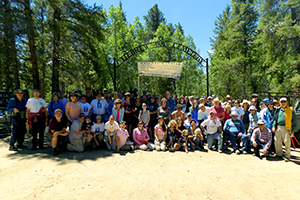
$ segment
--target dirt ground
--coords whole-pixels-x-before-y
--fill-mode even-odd
[[[32,152],[29,148],[15,152],[8,151],[9,137],[1,137],[0,142],[0,177],[1,199],[37,199],[41,200],[48,199],[153,199],[262,199],[300,199],[299,195],[300,179],[299,175],[300,169],[300,149],[292,150],[292,159],[288,163],[276,158],[265,159],[261,160],[251,155],[237,155],[227,152],[221,154],[215,151],[208,151],[202,152],[198,151],[186,153],[182,152],[172,153],[168,152],[144,151],[137,150],[131,153],[117,153],[104,150],[90,150],[83,153],[63,152],[56,156],[52,156],[49,141],[45,139],[47,149]],[[26,139],[25,145],[30,146],[32,140]]]

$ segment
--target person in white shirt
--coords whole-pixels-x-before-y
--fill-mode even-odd
[[[204,120],[208,119],[209,111],[209,107],[205,107],[204,104],[200,104],[199,107],[198,116],[199,124],[201,124]]]
[[[27,108],[26,115],[26,124],[31,126],[32,132],[32,137],[33,135],[32,144],[32,149],[30,150],[36,150],[37,148],[37,134],[39,134],[39,149],[44,149],[43,145],[44,137],[45,124],[47,124],[47,105],[44,99],[40,98],[39,99],[40,93],[41,92],[37,89],[36,88],[33,92],[33,98],[31,98],[27,101],[26,108]]]
[[[105,139],[106,145],[108,150],[116,150],[117,147],[116,134],[119,128],[119,126],[115,119],[113,115],[112,114],[109,118],[109,122],[108,120],[105,124]]]
[[[108,105],[107,101],[103,98],[103,95],[101,91],[98,91],[96,98],[91,102],[91,106],[93,115],[93,120],[94,122],[97,115],[101,115],[103,121],[106,122],[108,119],[108,115],[107,117],[106,112]]]
[[[90,104],[86,102],[86,95],[82,95],[80,101],[81,99],[80,103],[81,107],[81,113],[83,113],[86,115],[84,116],[91,115],[91,108]]]
[[[186,128],[187,129],[191,127],[191,124],[190,123],[192,119],[192,115],[189,111],[189,113],[187,113],[187,118],[184,122],[184,125]]]
[[[218,141],[218,152],[222,153],[222,145],[223,141],[222,132],[222,127],[220,122],[218,118],[215,117],[215,113],[212,111],[210,111],[209,114],[209,118],[203,121],[200,126],[202,130],[206,135],[207,133],[207,144],[209,149],[212,150],[212,144],[214,139],[217,139]],[[206,126],[206,132],[204,128],[204,127]]]
[[[95,122],[91,128],[91,133],[92,131],[93,136],[96,146],[95,146],[93,142],[92,144],[93,148],[95,148],[101,144],[102,143],[103,143],[104,136],[105,126],[102,120],[102,118],[99,114],[98,116],[97,114]]]
[[[236,111],[238,114],[238,118],[236,119],[243,121],[243,118],[245,113],[243,108],[241,107],[240,106],[240,102],[239,100],[235,100],[234,103],[234,107],[231,108],[231,111]]]

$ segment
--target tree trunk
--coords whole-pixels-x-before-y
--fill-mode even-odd
[[[35,30],[31,14],[30,4],[30,0],[24,0],[25,11],[28,35],[28,40],[31,57],[31,60],[33,72],[33,84],[35,89],[40,89],[39,74],[37,58],[36,52],[36,48],[34,39],[35,35]]]
[[[60,12],[59,8],[55,8],[54,11],[53,24],[54,22],[53,31],[53,49],[52,68],[52,93],[55,92],[57,92],[59,89],[59,51],[60,35],[60,31],[59,26],[60,16],[61,12]]]
[[[10,55],[8,60],[7,66],[8,68],[10,63],[12,65],[12,72],[13,70],[15,88],[20,88],[19,71],[19,69],[17,55],[15,40],[15,34],[13,30],[13,20],[11,8],[10,3],[8,0],[4,0],[5,14],[6,18],[5,23],[5,33],[9,44],[8,44],[10,48],[9,49]],[[12,89],[12,86],[8,83],[6,84],[7,88],[8,89]],[[9,77],[8,73],[7,75],[6,73],[6,77]],[[12,61],[10,62],[9,61],[10,59]]]

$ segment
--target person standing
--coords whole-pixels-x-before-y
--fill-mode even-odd
[[[18,89],[14,91],[15,97],[14,97],[10,99],[6,108],[7,111],[13,113],[12,121],[11,126],[11,134],[9,150],[11,151],[15,151],[19,150],[17,148],[26,148],[25,144],[24,146],[23,144],[24,140],[24,136],[26,132],[26,120],[25,116],[27,99],[23,98],[24,94],[24,92],[20,89]],[[18,143],[16,148],[15,146],[16,141]]]
[[[33,98],[31,98],[27,101],[26,108],[27,108],[26,115],[26,124],[31,126],[32,132],[32,137],[33,135],[32,144],[32,149],[30,150],[36,150],[37,148],[37,136],[39,133],[39,149],[44,149],[43,145],[44,137],[45,124],[47,124],[47,105],[44,99],[40,98],[40,91],[36,88],[33,92]]]
[[[103,93],[100,91],[98,91],[97,94],[96,99],[95,99],[91,102],[91,106],[93,115],[93,120],[91,121],[95,121],[96,116],[99,115],[101,116],[103,121],[106,122],[108,120],[108,116],[106,114],[106,110],[108,105],[107,101],[103,98]]]
[[[77,119],[81,112],[81,106],[79,102],[77,100],[78,94],[76,93],[71,93],[69,99],[70,97],[70,101],[66,104],[65,111],[66,116],[69,122],[69,126],[71,125],[73,121]]]
[[[80,101],[81,99],[80,103],[81,107],[81,113],[83,113],[86,115],[84,116],[91,115],[92,111],[91,113],[91,107],[89,103],[85,101],[87,100],[86,97],[87,99],[86,95],[82,95]]]
[[[63,104],[64,109],[68,101],[67,98],[64,97],[65,94],[63,90],[59,90],[58,92],[59,96],[59,100],[62,104],[63,102]]]
[[[165,94],[167,102],[166,106],[170,108],[170,113],[174,112],[175,108],[175,102],[173,98],[172,98],[170,93],[168,90]]]
[[[275,111],[273,123],[272,127],[272,131],[275,132],[275,144],[276,156],[283,156],[282,145],[283,141],[284,142],[286,151],[284,159],[286,162],[290,161],[291,155],[290,149],[291,143],[291,136],[294,136],[294,131],[296,128],[297,124],[295,112],[292,108],[288,106],[287,98],[283,96],[280,100],[280,107]]]
[[[65,111],[65,109],[64,105],[60,100],[59,102],[59,98],[58,93],[54,92],[52,96],[52,100],[48,105],[48,123],[49,123],[51,119],[55,118],[54,113],[54,112],[56,109],[60,109],[62,111],[62,115],[64,115]]]

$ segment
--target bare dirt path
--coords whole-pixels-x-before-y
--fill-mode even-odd
[[[204,152],[199,151],[186,153],[182,152],[144,152],[138,150],[132,153],[116,153],[103,150],[92,150],[82,153],[64,152],[55,157],[51,155],[51,147],[33,152],[29,149],[21,150],[17,153],[8,151],[8,143],[9,137],[0,138],[0,180],[1,199],[40,199],[150,199],[259,199],[300,199],[299,193],[300,183],[300,149],[292,150],[292,160],[287,163],[274,157],[270,160],[261,160],[251,155],[220,154],[214,151]],[[25,145],[30,145],[28,138]]]

